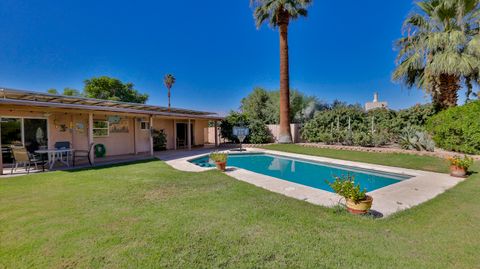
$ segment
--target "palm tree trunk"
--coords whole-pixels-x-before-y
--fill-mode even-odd
[[[279,26],[280,40],[280,124],[278,142],[281,143],[292,143],[292,139],[290,125],[290,107],[289,76],[289,64],[288,41],[288,25],[289,19],[288,15],[283,14],[281,22]]]
[[[460,88],[460,81],[458,77],[454,75],[442,74],[439,78],[439,88],[437,110],[441,110],[456,106],[458,101],[458,92]]]
[[[169,87],[168,90],[168,111],[170,112],[171,103],[170,102],[171,92]]]

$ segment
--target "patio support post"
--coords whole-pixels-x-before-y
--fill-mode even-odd
[[[173,131],[174,135],[173,133],[174,146],[174,150],[178,149],[177,148],[177,134],[176,121],[174,118],[173,123]]]
[[[150,143],[150,152],[151,156],[154,156],[153,141],[153,129],[154,131],[153,122],[153,118],[154,117],[150,116],[150,137],[149,135]]]
[[[137,127],[137,118],[135,117],[133,117],[133,140],[134,154],[136,155],[138,154],[137,147],[137,141],[136,143],[137,137],[136,131]]]
[[[91,144],[94,143],[93,134],[93,113],[89,113],[88,124],[88,142],[89,148]],[[90,153],[90,159],[93,165],[94,163],[94,152],[93,149]]]
[[[1,147],[1,126],[0,128],[0,175],[3,175],[3,151]],[[0,125],[1,123],[1,117],[0,119]]]
[[[215,138],[214,139],[215,143],[215,147],[218,147],[218,131],[217,122],[215,119],[214,124],[214,134]]]
[[[192,139],[191,134],[191,120],[189,119],[188,118],[187,134],[187,138],[188,144],[187,142],[188,146],[188,150],[191,150],[191,137]]]

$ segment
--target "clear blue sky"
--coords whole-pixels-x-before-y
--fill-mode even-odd
[[[164,74],[171,73],[178,78],[172,93],[172,106],[221,112],[238,108],[240,99],[245,96],[256,86],[278,89],[279,71],[278,33],[265,25],[260,31],[255,28],[248,0],[129,1],[97,0],[68,1],[2,0],[0,4],[0,86],[40,91],[52,88],[62,89],[68,87],[82,89],[84,79],[104,75],[116,77],[126,82],[133,82],[138,90],[150,94],[149,104],[166,105],[167,95],[162,80]],[[329,1],[315,0],[308,18],[295,21],[290,27],[291,87],[327,101],[337,98],[344,101],[362,103],[371,99],[374,91],[379,91],[381,99],[390,102],[392,108],[403,108],[427,100],[421,91],[406,89],[390,81],[396,54],[393,50],[393,41],[400,37],[402,21],[413,7],[413,2],[408,0]]]

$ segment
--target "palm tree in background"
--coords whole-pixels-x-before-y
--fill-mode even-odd
[[[280,40],[280,130],[278,142],[281,143],[292,143],[292,139],[290,127],[290,110],[289,67],[288,36],[288,28],[290,20],[296,19],[301,16],[306,17],[307,15],[307,8],[312,2],[312,0],[250,0],[250,3],[254,10],[254,17],[258,29],[263,23],[268,21],[269,25],[274,28],[279,28]]]
[[[479,30],[480,14],[479,7],[480,0],[425,0],[417,3],[418,10],[407,17],[404,23],[404,32],[406,36],[398,40],[396,44],[399,51],[397,59],[397,67],[392,76],[393,80],[402,82],[409,87],[416,87],[424,90],[432,96],[432,101],[438,111],[449,107],[456,106],[458,99],[458,91],[464,84],[467,88],[467,92],[472,91],[473,83],[478,83],[480,68],[480,43]]]
[[[171,95],[171,89],[174,84],[176,79],[175,78],[172,74],[168,74],[164,76],[164,83],[168,90],[168,109],[170,112],[171,105],[170,101]]]

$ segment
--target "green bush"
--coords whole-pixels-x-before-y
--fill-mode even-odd
[[[355,184],[354,176],[348,175],[339,177],[335,176],[333,182],[328,183],[330,187],[334,190],[334,192],[346,199],[352,200],[353,202],[357,203],[360,201],[365,200],[366,196],[366,189],[361,189],[360,184]]]
[[[480,154],[480,101],[474,101],[463,106],[455,107],[445,110],[430,118],[427,122],[427,130],[433,135],[433,139],[438,147],[448,150],[471,154]]]
[[[397,112],[392,110],[384,109],[376,109],[365,112],[361,106],[357,105],[349,105],[339,102],[335,102],[329,109],[318,111],[313,119],[305,123],[301,131],[302,138],[310,142],[339,143],[345,145],[370,146],[381,146],[393,143],[400,142],[403,131],[409,126],[414,126],[422,131],[425,123],[435,112],[431,104],[423,105],[416,105],[410,108],[401,110]],[[332,137],[331,139],[324,133],[329,133]]]
[[[248,126],[249,122],[247,117],[244,113],[240,113],[232,111],[231,111],[220,124],[220,131],[221,137],[229,140],[236,143],[240,143],[237,137],[233,135],[233,127],[236,126]]]
[[[153,147],[154,151],[159,151],[166,150],[167,138],[167,136],[163,129],[161,130],[152,130],[153,143]]]
[[[419,104],[409,108],[400,110],[398,111],[396,116],[392,123],[392,129],[395,134],[401,135],[406,128],[410,126],[416,128],[424,126],[430,117],[431,118],[436,113],[432,104],[419,105]]]
[[[366,147],[370,147],[373,145],[372,136],[369,134],[365,132],[354,132],[353,135],[352,140],[353,138],[353,145],[358,146]]]
[[[268,143],[272,141],[272,137],[267,127],[262,121],[257,120],[253,121],[249,124],[250,133],[248,137],[248,142],[254,144],[261,144]]]

